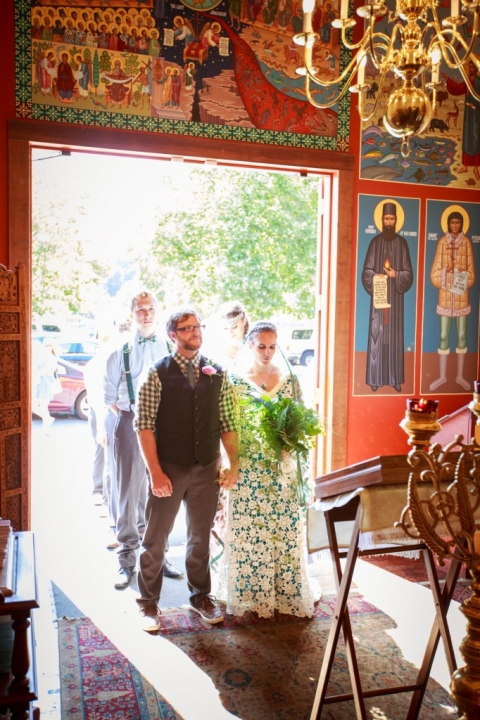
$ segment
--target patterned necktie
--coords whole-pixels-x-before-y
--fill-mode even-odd
[[[196,385],[194,368],[193,365],[192,361],[188,361],[187,370],[187,377],[190,385],[192,389],[195,389]]]
[[[146,343],[147,341],[156,342],[157,338],[156,339],[156,335],[153,335],[149,337],[139,337],[139,344]]]

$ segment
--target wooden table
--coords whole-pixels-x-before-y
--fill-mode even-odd
[[[11,576],[8,585],[12,589],[13,595],[0,593],[0,616],[11,616],[14,635],[12,652],[11,671],[0,673],[0,714],[5,714],[8,709],[11,713],[11,720],[22,720],[39,717],[38,708],[34,710],[32,704],[37,698],[33,646],[33,635],[31,611],[39,607],[38,602],[35,561],[34,537],[31,532],[14,533],[10,553]]]
[[[364,698],[407,692],[413,693],[406,720],[417,720],[440,636],[444,644],[450,674],[456,670],[456,663],[446,616],[461,566],[460,562],[451,562],[442,591],[440,587],[432,553],[423,542],[411,541],[407,549],[421,551],[425,562],[435,607],[435,618],[415,684],[372,690],[363,690],[361,682],[349,615],[347,601],[357,558],[364,556],[405,552],[405,545],[394,544],[380,548],[360,549],[359,545],[362,522],[362,491],[343,505],[332,507],[331,503],[326,505],[325,519],[337,593],[337,599],[321,669],[310,720],[318,720],[326,704],[354,700],[356,719],[367,720]],[[316,497],[322,501],[330,501],[359,488],[374,489],[390,485],[398,490],[399,485],[405,485],[405,506],[407,502],[407,484],[410,467],[405,456],[376,457],[316,479]],[[327,688],[342,628],[352,688],[352,693],[327,696]],[[353,521],[353,532],[348,550],[339,549],[335,523]],[[346,564],[342,573],[340,560],[346,557]]]

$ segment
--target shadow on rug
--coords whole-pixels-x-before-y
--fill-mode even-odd
[[[197,615],[187,610],[163,615],[160,635],[173,643],[210,677],[226,710],[242,720],[309,720],[335,602],[328,600],[319,602],[313,620],[281,615],[265,620],[251,613],[239,618],[227,615],[222,625],[206,627]],[[83,717],[88,720],[99,717],[152,718],[156,715],[114,715],[120,699],[126,704],[126,695],[146,698],[159,704],[158,695],[141,676],[134,680],[136,671],[128,662],[89,621],[61,622],[62,707],[65,700],[71,704],[75,696],[78,708],[85,708]],[[415,683],[417,669],[406,661],[387,632],[395,626],[393,620],[361,598],[348,600],[363,688],[370,689]],[[457,715],[447,690],[430,680],[420,715],[420,719],[453,720]],[[367,699],[368,717],[377,720],[402,720],[406,717],[411,693]],[[340,642],[327,694],[351,692],[351,688],[346,657]],[[356,717],[352,701],[327,705],[321,716],[323,720],[351,720]],[[179,718],[170,707],[159,718]],[[112,649],[106,656],[100,651],[106,647]],[[98,715],[89,714],[88,707],[94,708]],[[94,699],[101,694],[103,705]],[[74,716],[61,712],[64,719]]]
[[[88,618],[64,619],[58,620],[61,709],[62,720],[77,718],[84,720],[103,720],[107,718],[122,720],[183,720],[170,704],[166,701],[126,658]]]

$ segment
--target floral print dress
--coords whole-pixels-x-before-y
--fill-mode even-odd
[[[226,601],[228,613],[240,616],[247,611],[254,611],[261,617],[271,617],[275,611],[298,616],[313,616],[314,599],[307,575],[303,544],[303,519],[291,481],[295,476],[296,466],[291,457],[287,456],[280,469],[260,438],[251,441],[248,447],[241,443],[239,482],[229,493],[227,533],[225,543],[225,551],[217,595],[220,600]],[[251,393],[282,397],[293,397],[292,377],[281,380],[270,392],[261,391],[246,380],[234,375],[232,381],[236,392],[240,395]]]

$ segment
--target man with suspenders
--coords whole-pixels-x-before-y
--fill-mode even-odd
[[[105,404],[116,416],[114,436],[114,448],[116,479],[118,494],[117,532],[119,567],[115,588],[123,589],[129,586],[134,576],[136,564],[135,550],[139,547],[145,527],[145,508],[147,488],[146,468],[140,453],[136,434],[133,429],[136,385],[143,371],[170,353],[166,341],[156,335],[156,319],[157,309],[156,300],[150,292],[143,291],[133,297],[131,302],[132,328],[135,332],[130,340],[111,354],[106,363],[103,386]],[[163,570],[169,577],[179,577],[182,573],[166,563]]]

